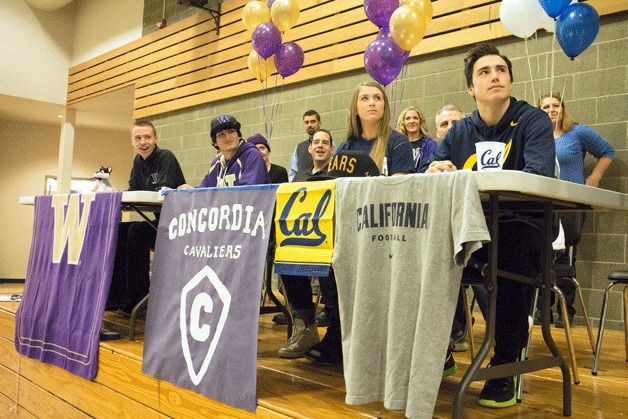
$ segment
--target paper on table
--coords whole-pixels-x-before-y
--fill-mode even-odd
[[[14,295],[0,295],[0,302],[17,302],[21,301],[21,295],[17,294],[12,294]]]

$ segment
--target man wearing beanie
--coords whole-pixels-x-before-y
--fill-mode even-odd
[[[288,182],[288,176],[287,171],[284,167],[270,163],[270,155],[271,149],[267,140],[261,134],[257,133],[247,139],[247,143],[253,144],[261,153],[270,178],[270,183],[276,184],[277,183],[283,183]]]
[[[200,187],[216,187],[264,184],[269,183],[269,176],[262,156],[255,146],[243,141],[240,130],[241,124],[231,115],[222,115],[212,120],[210,133],[213,145],[221,154],[212,161],[208,173],[201,183]],[[190,187],[190,185],[184,185],[183,188]]]

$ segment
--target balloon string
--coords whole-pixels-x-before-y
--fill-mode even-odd
[[[492,22],[491,15],[493,0],[491,0],[489,4],[488,13],[489,31],[492,30]]]
[[[262,96],[262,112],[264,123],[264,130],[266,135],[267,135],[268,129],[266,119],[266,100],[265,83],[263,78],[263,74],[261,70],[261,66],[262,62],[261,58],[258,54],[256,58],[257,59],[260,78],[259,79],[261,84]]]
[[[395,83],[391,83],[389,86],[390,90],[390,101],[392,105],[391,114],[391,119],[390,123],[392,124],[393,119],[394,121],[394,117],[396,114],[396,104],[394,90],[394,86],[396,82],[396,80],[395,79]]]
[[[275,87],[273,95],[273,103],[271,107],[270,130],[267,139],[269,142],[272,137],[274,126],[274,120],[277,114],[279,106],[281,103],[281,99],[285,82],[285,80],[282,76],[282,81],[278,94],[277,91],[278,79],[278,75],[275,75]]]
[[[565,82],[563,88],[561,96],[560,105],[561,110],[562,108],[564,98],[564,94],[566,87],[567,83],[567,79],[565,77]],[[551,95],[550,96],[551,98]]]
[[[402,68],[401,89],[399,100],[400,105],[402,101],[403,100],[405,87],[405,82],[407,75],[408,68],[407,61],[408,60],[405,60]]]
[[[551,59],[551,65],[550,72],[551,70],[550,81],[550,91],[549,89],[550,96],[553,92],[554,77],[555,57],[555,49],[556,33],[554,33],[552,37]]]
[[[533,76],[531,62],[528,47],[528,39],[526,38],[524,39],[525,49],[525,53],[527,58],[529,70],[531,84],[531,88],[533,97],[533,104],[536,104],[535,90],[534,87],[534,78]]]
[[[268,130],[269,132],[268,124],[268,120],[266,114],[266,107],[267,97],[266,86],[265,88],[266,81],[265,81],[263,82],[262,83],[262,109],[264,124],[264,128],[265,136],[268,136]]]
[[[269,129],[268,128],[267,133],[266,137],[268,141],[271,139],[273,131],[274,111],[276,99],[277,76],[275,74],[275,85],[271,94],[270,95],[271,98],[270,103],[270,117],[268,121]]]

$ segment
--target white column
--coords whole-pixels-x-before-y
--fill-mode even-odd
[[[74,144],[76,110],[71,108],[66,108],[63,119],[60,140],[57,185],[57,193],[69,193],[70,189],[72,172],[73,150]]]

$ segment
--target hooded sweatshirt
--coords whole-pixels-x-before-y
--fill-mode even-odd
[[[503,170],[517,170],[549,177],[554,177],[555,162],[555,149],[551,119],[545,112],[530,105],[524,101],[519,101],[511,97],[509,107],[504,115],[496,125],[490,127],[481,120],[478,110],[474,111],[470,117],[462,119],[452,126],[439,147],[430,159],[422,164],[419,171],[424,173],[432,161],[450,160],[459,169],[469,169],[476,170],[477,158],[475,148],[475,143],[483,141],[494,141],[506,143]]]
[[[420,172],[425,172],[432,161],[450,160],[459,169],[477,170],[477,158],[475,148],[475,143],[483,141],[496,141],[506,143],[503,170],[517,170],[549,177],[555,177],[555,149],[552,124],[548,115],[543,111],[530,105],[524,101],[518,101],[511,96],[509,107],[504,115],[496,125],[490,127],[483,122],[477,110],[473,112],[471,116],[463,119],[452,126],[432,158],[421,166]],[[523,213],[500,210],[500,221],[511,221],[524,222],[540,228],[543,214],[535,213]],[[557,219],[555,219],[554,228],[554,238],[558,231]]]
[[[265,184],[270,182],[269,176],[262,156],[260,152],[253,144],[241,141],[232,159],[227,160],[223,155],[216,158],[212,163],[207,174],[201,183],[200,187],[235,186]]]

